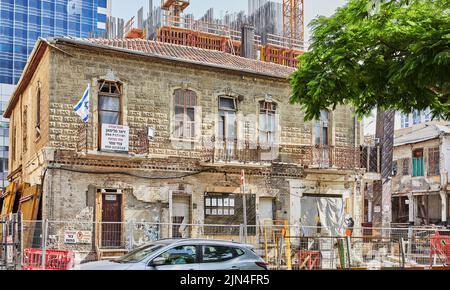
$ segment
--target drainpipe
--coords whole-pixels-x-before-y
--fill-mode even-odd
[[[443,156],[444,148],[444,134],[441,134],[440,139],[440,145],[439,149],[440,155],[440,160],[439,164],[440,168],[440,172],[442,172],[441,177],[441,188],[440,192],[441,204],[441,220],[443,225],[448,225],[447,213],[448,209],[448,197],[447,192],[448,176],[448,172],[446,171],[445,160],[445,156]]]

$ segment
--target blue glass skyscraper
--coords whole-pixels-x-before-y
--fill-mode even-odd
[[[30,54],[38,37],[59,36],[86,37],[96,37],[105,35],[108,10],[108,0],[0,0],[0,83],[9,84],[13,84],[17,83],[27,60],[28,55]]]
[[[16,84],[20,77],[36,41],[40,37],[61,36],[84,37],[104,37],[106,33],[106,23],[111,11],[111,0],[0,0],[0,112],[2,113],[7,104]],[[8,146],[8,124],[5,119],[0,118],[0,189],[6,186]]]

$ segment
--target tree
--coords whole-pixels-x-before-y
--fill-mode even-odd
[[[293,92],[290,100],[292,104],[300,104],[307,120],[318,119],[321,110],[330,109],[342,104],[353,105],[359,118],[378,108],[382,111],[393,110],[409,113],[416,109],[423,110],[430,108],[434,116],[450,120],[450,0],[378,0],[378,2],[363,0],[349,0],[347,5],[338,9],[332,17],[318,17],[311,23],[312,37],[309,51],[301,56],[298,70],[289,77]]]

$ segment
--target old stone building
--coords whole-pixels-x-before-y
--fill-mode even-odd
[[[393,223],[406,223],[418,226],[434,224],[439,225],[448,225],[449,217],[449,183],[450,161],[449,155],[450,145],[450,128],[447,122],[431,122],[411,129],[407,132],[397,136],[395,140],[394,159],[392,190],[393,194],[392,205]]]
[[[241,170],[245,170],[247,217],[249,225],[259,225],[285,219],[290,223],[316,226],[319,222],[333,232],[338,232],[346,214],[352,215],[358,226],[361,214],[359,147],[362,134],[360,125],[350,107],[342,106],[333,111],[324,111],[320,120],[305,123],[299,107],[289,104],[290,89],[287,77],[293,72],[292,68],[240,57],[220,52],[142,40],[104,40],[54,38],[39,40],[4,115],[11,120],[9,169],[11,185],[5,193],[3,214],[22,208],[37,208],[26,214],[28,218],[70,221],[122,222],[130,220],[180,224],[207,224],[238,225],[243,223],[243,200],[240,183]],[[72,111],[89,84],[90,113],[87,125]],[[121,247],[120,235],[104,238],[107,224],[95,232],[97,247]],[[215,227],[205,231],[217,236],[239,235],[235,230]],[[180,234],[180,225],[167,228],[168,236],[195,236],[195,229]]]

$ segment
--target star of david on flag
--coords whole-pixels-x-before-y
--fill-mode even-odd
[[[82,98],[77,104],[74,108],[74,112],[78,115],[79,115],[82,120],[86,123],[88,123],[89,119],[89,113],[90,109],[89,105],[90,87],[90,86],[89,84],[85,91]]]

